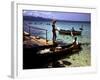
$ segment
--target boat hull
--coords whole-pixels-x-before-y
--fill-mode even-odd
[[[45,67],[43,66],[51,62],[55,62],[59,60],[63,59],[72,55],[80,51],[81,51],[82,48],[81,48],[80,44],[76,46],[71,45],[67,47],[65,46],[62,47],[62,50],[57,51],[53,51],[42,54],[37,53],[39,54],[36,53],[38,52],[37,48],[24,48],[23,51],[23,66],[24,64],[23,69],[32,69],[41,68],[45,68],[48,66]],[[41,49],[43,49],[42,47]]]
[[[59,34],[72,35],[81,35],[81,31],[77,31],[65,30],[61,30],[63,29],[59,30]]]

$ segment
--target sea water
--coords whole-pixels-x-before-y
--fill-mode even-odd
[[[83,48],[82,51],[81,51],[77,54],[75,54],[71,56],[68,58],[63,59],[64,61],[68,61],[72,63],[71,64],[70,66],[74,67],[85,66],[90,66],[91,64],[91,50],[90,52],[91,48],[91,24],[87,22],[79,22],[63,21],[57,21],[57,23],[55,25],[57,29],[71,30],[73,26],[75,30],[80,31],[80,28],[83,26],[82,34],[78,36],[76,36],[78,40],[78,42],[83,44],[82,47]],[[46,38],[46,29],[47,31],[47,38],[48,40],[52,40],[52,25],[50,21],[24,21],[24,31],[30,32],[29,31],[29,26],[31,26],[30,31],[31,35],[38,36],[42,38]],[[57,40],[63,41],[65,43],[72,43],[75,36],[67,35],[63,35],[59,34],[58,30],[56,33],[57,33]],[[65,64],[67,68],[68,66],[69,68],[69,66]]]

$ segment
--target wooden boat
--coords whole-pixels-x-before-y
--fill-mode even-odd
[[[61,49],[57,50],[53,50],[49,51],[46,53],[42,54],[38,54],[39,56],[46,57],[50,57],[51,54],[52,57],[50,58],[54,57],[53,58],[55,57],[55,60],[57,57],[57,59],[61,59],[65,57],[66,56],[68,56],[80,51],[82,49],[80,45],[82,44],[78,44],[78,45],[73,46],[75,45],[70,45],[70,47],[66,47],[69,45],[65,46],[61,46]],[[56,48],[55,47],[55,49],[56,49]],[[58,57],[59,57],[60,58],[58,58]]]
[[[81,31],[75,31],[77,30],[72,31],[70,30],[66,30],[60,29],[59,32],[59,34],[63,34],[70,35],[81,35]]]
[[[24,69],[39,68],[46,68],[44,66],[51,62],[55,62],[55,61],[63,59],[70,56],[70,55],[74,54],[78,52],[82,49],[81,46],[81,44],[79,44],[75,46],[72,45],[74,44],[69,44],[71,45],[63,46],[59,46],[63,48],[62,49],[55,51],[51,50],[45,53],[40,54],[42,53],[40,53],[42,49],[43,51],[45,48],[48,49],[55,47],[54,48],[57,46],[50,46],[52,45],[48,46],[44,46],[46,47],[42,46],[37,48],[38,47],[32,48],[24,48],[23,51],[23,67]]]

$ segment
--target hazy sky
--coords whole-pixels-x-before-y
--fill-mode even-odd
[[[54,19],[64,20],[75,21],[91,21],[91,14],[89,13],[82,13],[68,12],[60,12],[46,11],[34,11],[28,10],[24,10],[23,13],[24,16],[31,16],[40,17]]]

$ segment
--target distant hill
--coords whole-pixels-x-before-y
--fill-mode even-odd
[[[29,16],[23,16],[23,20],[30,21],[52,21],[52,19],[48,18],[39,17]],[[71,21],[67,20],[69,21],[65,20],[56,20],[58,21],[67,22],[65,21],[70,22],[83,22],[81,23],[85,22],[83,23],[87,22],[85,23],[90,23],[90,21]]]
[[[23,20],[34,21],[51,21],[51,19],[47,18],[38,17],[30,16],[23,16]]]

